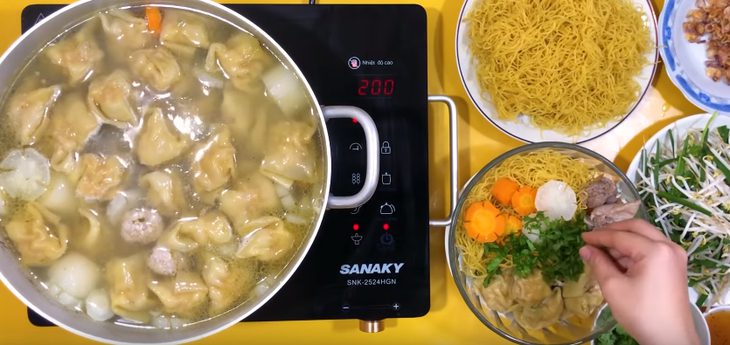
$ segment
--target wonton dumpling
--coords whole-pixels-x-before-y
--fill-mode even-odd
[[[126,51],[142,49],[146,47],[151,43],[153,38],[152,34],[148,29],[146,20],[135,16],[127,10],[117,9],[113,9],[99,15],[100,17],[103,29],[107,40],[107,48],[111,49],[116,52],[115,56],[122,55]]]
[[[286,121],[278,123],[270,129],[268,145],[264,159],[261,165],[261,173],[288,187],[295,181],[311,183],[315,181],[316,165],[317,165],[312,138],[315,132],[315,128],[307,123]]]
[[[550,286],[545,282],[541,271],[535,269],[530,275],[525,278],[515,277],[513,291],[514,296],[517,301],[522,304],[534,304],[538,303],[549,296],[551,292]]]
[[[230,128],[233,135],[238,142],[239,146],[245,148],[246,152],[255,155],[263,154],[267,144],[267,137],[269,121],[278,110],[275,105],[271,103],[265,98],[241,91],[227,83],[223,90],[223,99],[221,105],[221,109],[222,121]]]
[[[128,319],[141,322],[149,322],[151,317],[148,311],[157,305],[153,295],[148,288],[148,284],[151,280],[151,274],[147,267],[144,253],[138,253],[129,257],[123,258],[114,258],[107,262],[106,267],[106,280],[109,290],[112,309],[114,313]]]
[[[284,222],[278,218],[269,216],[262,219],[263,221],[260,227],[251,230],[245,234],[241,234],[243,237],[240,245],[236,253],[236,257],[244,259],[247,258],[255,258],[262,261],[272,261],[283,256],[286,253],[293,248],[294,242],[294,235],[284,227]],[[258,223],[254,221],[251,223]]]
[[[519,306],[513,313],[516,321],[522,326],[527,329],[540,329],[551,325],[559,321],[560,317],[563,312],[564,307],[563,302],[559,288],[555,288],[549,296],[537,304]]]
[[[0,163],[0,186],[9,196],[28,201],[34,200],[42,195],[47,189],[51,178],[49,161],[42,154],[30,147],[22,149],[15,149],[9,152],[5,158]]]
[[[130,125],[136,125],[138,120],[131,102],[132,85],[126,73],[120,69],[106,76],[95,79],[90,83],[88,91],[87,102],[90,109],[98,116],[106,122],[120,128]]]
[[[198,273],[188,272],[179,272],[175,277],[169,278],[159,281],[151,281],[148,285],[149,289],[152,290],[162,303],[164,312],[187,318],[192,318],[199,315],[201,309],[207,301],[208,292],[208,288]]]
[[[488,307],[498,312],[509,312],[515,304],[514,297],[512,291],[514,280],[511,274],[500,274],[493,277],[490,283],[485,287],[483,287],[481,282],[476,282],[480,294],[486,303]]]
[[[235,148],[232,146],[230,131],[226,126],[220,126],[214,129],[214,133],[207,142],[197,145],[193,154],[193,160],[191,164],[191,169],[193,173],[193,187],[198,192],[212,192],[226,185],[233,178],[236,168]]]
[[[95,257],[103,256],[113,244],[113,238],[111,230],[103,217],[100,218],[99,211],[85,207],[78,210],[81,220],[71,235],[71,243],[72,247],[77,249],[90,256]]]
[[[156,166],[170,161],[181,155],[188,147],[189,141],[167,120],[165,116],[159,108],[153,108],[148,111],[144,125],[138,137],[136,148],[136,152],[141,163],[148,166]]]
[[[47,125],[47,117],[51,107],[61,94],[61,87],[56,85],[25,92],[17,93],[10,97],[6,110],[7,114],[7,120],[10,127],[16,133],[16,137],[22,145],[32,144],[42,135],[44,130]]]
[[[589,266],[585,266],[585,271],[582,273],[577,281],[570,281],[565,283],[562,289],[562,293],[564,300],[566,310],[582,318],[587,318],[600,306],[603,301],[603,297],[600,288],[597,283],[593,278],[590,271]]]
[[[238,264],[230,264],[218,257],[211,255],[206,255],[203,265],[202,276],[209,289],[210,304],[209,313],[213,315],[221,313],[229,309],[236,302],[249,293],[254,284],[254,276],[248,265]]]
[[[182,180],[178,173],[165,171],[154,171],[143,176],[140,181],[140,186],[147,189],[147,201],[162,214],[166,216],[171,216],[185,209],[188,204],[185,194],[184,187]]]
[[[597,284],[594,287],[587,291],[582,296],[564,298],[564,301],[566,310],[581,318],[586,318],[592,315],[595,310],[603,303],[603,295]]]
[[[49,211],[34,203],[27,203],[24,208],[16,212],[5,227],[5,231],[19,253],[24,264],[31,267],[36,266],[45,266],[51,264],[65,253],[67,248],[69,229],[60,222],[60,218]]]
[[[52,152],[50,156],[51,165],[55,170],[68,173],[72,170],[76,160],[76,153],[81,150],[89,139],[99,128],[98,119],[90,111],[87,107],[80,93],[73,93],[62,96],[53,110],[49,120],[49,125],[47,133]]]
[[[145,84],[160,92],[165,92],[181,78],[181,69],[175,57],[166,49],[162,48],[145,49],[137,51],[131,54],[130,59],[130,69],[135,76],[140,79]]]
[[[96,154],[89,153],[81,156],[80,161],[81,176],[76,187],[76,195],[87,199],[96,200],[111,200],[119,189],[126,173],[126,168],[119,158],[115,156],[103,157]]]
[[[256,83],[259,82],[259,87],[263,88],[260,78],[263,71],[273,63],[273,59],[265,49],[255,37],[246,33],[235,33],[228,40],[225,45],[220,43],[211,44],[206,58],[205,65],[206,70],[210,72],[217,72],[220,66],[236,88],[245,91],[253,91],[256,87]]]
[[[99,47],[94,37],[94,32],[96,25],[95,21],[87,24],[76,33],[50,46],[45,50],[45,54],[53,64],[61,67],[68,78],[70,84],[75,85],[89,77],[98,63],[104,58],[104,53]]]
[[[584,265],[584,271],[576,281],[566,281],[562,287],[562,291],[563,297],[578,297],[582,295],[596,284],[596,282],[593,278],[590,271],[590,266]]]
[[[281,203],[276,191],[276,189],[272,181],[259,173],[254,173],[249,176],[236,182],[232,188],[223,192],[220,197],[220,208],[232,221],[234,229],[238,231],[251,220],[263,216],[268,213],[272,213],[281,208]]]
[[[162,45],[167,47],[173,51],[188,56],[195,54],[195,48],[208,48],[209,44],[208,31],[205,18],[193,13],[170,9],[166,9],[163,16],[160,35],[160,41]]]
[[[220,211],[213,211],[196,218],[191,218],[178,220],[174,225],[163,234],[159,240],[159,244],[172,250],[184,253],[190,252],[209,244],[222,244],[233,240],[233,231],[230,224],[225,216]]]

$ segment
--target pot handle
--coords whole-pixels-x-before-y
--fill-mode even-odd
[[[450,207],[447,215],[445,219],[431,219],[428,224],[433,227],[449,227],[451,224],[451,218],[458,199],[458,115],[456,106],[452,98],[444,95],[430,95],[427,101],[432,102],[444,103],[448,108],[449,122],[450,174]]]
[[[376,126],[369,114],[360,108],[352,106],[327,106],[323,108],[323,114],[326,120],[334,118],[354,118],[364,131],[365,141],[366,163],[366,172],[363,186],[359,192],[353,195],[347,196],[338,196],[330,195],[327,205],[327,209],[345,209],[358,207],[366,203],[374,194],[378,184],[378,179],[380,168],[379,134]]]

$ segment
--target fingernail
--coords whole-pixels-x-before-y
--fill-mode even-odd
[[[590,258],[592,254],[591,249],[586,246],[583,246],[579,251],[579,253],[581,257],[584,261],[589,261]]]

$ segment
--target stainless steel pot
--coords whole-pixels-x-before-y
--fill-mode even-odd
[[[379,141],[377,129],[371,117],[361,109],[347,106],[319,107],[316,98],[301,72],[282,48],[256,25],[239,14],[217,3],[207,0],[83,0],[70,5],[46,18],[15,41],[0,59],[0,95],[6,97],[18,73],[37,52],[56,37],[81,21],[109,8],[140,5],[175,6],[199,12],[218,18],[252,34],[267,47],[288,68],[296,73],[306,87],[306,94],[313,105],[313,115],[318,118],[318,129],[322,139],[322,151],[325,155],[324,199],[322,204],[329,208],[353,208],[364,204],[375,192],[379,170]],[[85,337],[104,342],[157,344],[162,343],[178,343],[196,340],[220,331],[242,320],[267,302],[289,279],[300,264],[311,246],[321,223],[326,208],[322,207],[312,228],[290,262],[274,280],[266,292],[262,293],[222,315],[175,330],[165,330],[148,327],[134,327],[119,325],[112,322],[95,322],[84,314],[71,311],[43,292],[29,275],[27,269],[18,264],[17,257],[4,237],[0,251],[0,279],[22,301],[40,315],[69,331]],[[338,197],[329,195],[332,160],[329,141],[325,121],[331,118],[355,118],[364,129],[367,162],[366,175],[362,190],[353,196]]]

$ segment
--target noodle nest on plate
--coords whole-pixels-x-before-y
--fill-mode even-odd
[[[642,11],[629,0],[482,0],[477,2],[466,18],[469,23],[469,47],[475,60],[480,87],[490,95],[499,119],[514,120],[521,114],[528,115],[532,124],[538,128],[552,130],[569,135],[577,135],[588,129],[600,127],[625,115],[640,96],[641,88],[635,78],[648,63],[645,55],[654,48]]]

